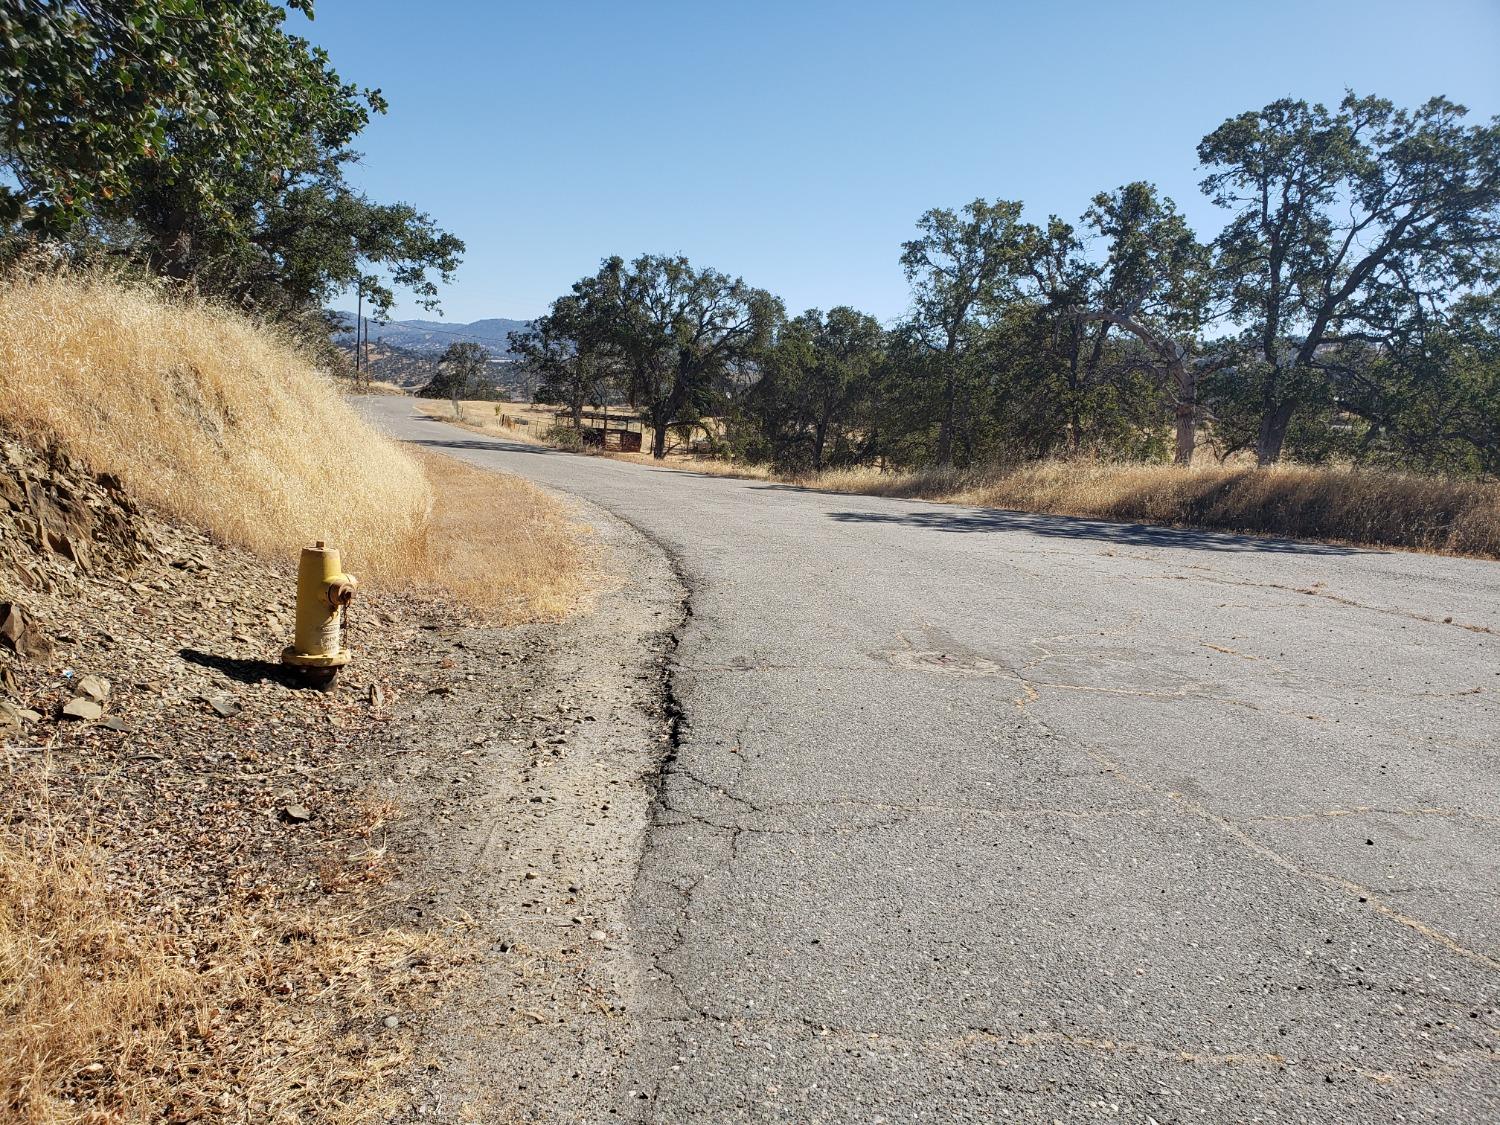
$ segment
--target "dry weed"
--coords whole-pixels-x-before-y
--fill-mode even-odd
[[[1493,557],[1500,556],[1500,485],[1375,471],[1289,465],[1263,469],[1240,466],[1197,465],[1186,469],[1163,465],[1070,463],[1053,461],[968,481],[939,498],[970,504],[1174,526],[1199,527],[1238,532]]]
[[[1052,460],[1004,470],[932,470],[886,474],[871,468],[833,471],[794,479],[797,484],[835,492],[868,494],[1121,521],[1406,548],[1500,558],[1500,484],[1352,469],[1287,465],[1263,469],[1241,465],[1196,464],[1186,469],[1168,465]]]
[[[577,604],[590,573],[580,527],[569,520],[558,503],[541,490],[518,477],[481,470],[440,454],[420,452],[416,455],[429,476],[436,497],[428,527],[425,577],[503,622],[561,618]]]
[[[394,1104],[384,1082],[387,1073],[407,1061],[407,1035],[390,1033],[380,1021],[387,1011],[428,1008],[445,992],[451,946],[443,936],[367,926],[358,915],[334,916],[286,904],[231,908],[210,931],[185,926],[166,912],[113,891],[105,855],[87,843],[70,841],[49,827],[10,827],[0,836],[0,1116],[36,1125],[228,1118],[271,1122],[364,1120]]]

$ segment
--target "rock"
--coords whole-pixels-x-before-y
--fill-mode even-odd
[[[22,657],[44,660],[51,650],[51,645],[47,638],[28,622],[20,605],[13,602],[0,602],[0,643]]]
[[[399,1017],[395,1015],[386,1016],[383,1022],[384,1026],[389,1029],[394,1029],[399,1027],[401,1022]]]
[[[590,940],[600,942],[607,940],[607,932],[600,930],[593,930],[590,935]]]
[[[0,723],[8,718],[17,724],[33,722],[40,718],[40,714],[9,701],[0,700]]]
[[[291,823],[305,823],[311,820],[313,814],[306,806],[298,804],[283,806],[279,813],[280,817],[285,821]]]
[[[87,698],[102,704],[108,697],[110,690],[110,682],[105,678],[94,675],[85,675],[78,680],[74,687],[74,697]]]
[[[243,709],[241,705],[233,696],[226,693],[217,693],[210,696],[203,697],[205,702],[221,717],[226,718],[233,717],[239,714]]]
[[[94,721],[102,717],[103,709],[101,705],[93,700],[85,697],[79,697],[73,699],[63,706],[61,713],[63,718],[79,721]]]
[[[120,733],[132,733],[133,729],[126,721],[116,716],[108,716],[101,721],[99,725],[103,728]]]

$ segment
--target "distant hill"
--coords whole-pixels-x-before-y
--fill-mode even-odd
[[[368,322],[369,339],[417,356],[438,356],[454,342],[473,342],[484,346],[497,359],[511,359],[507,338],[509,333],[524,330],[531,322],[502,318],[486,318],[466,324],[439,320],[410,320],[381,323],[372,320]],[[339,311],[332,314],[344,327],[343,331],[335,333],[335,342],[346,347],[352,345],[356,315],[350,312]]]
[[[425,349],[403,347],[394,343],[391,337],[378,337],[376,327],[372,322],[367,357],[371,379],[394,384],[413,391],[427,384],[437,372],[438,362],[447,345]],[[528,399],[532,388],[520,363],[500,357],[509,353],[492,350],[493,359],[487,376],[503,398]],[[352,359],[354,350],[353,316],[349,316],[347,330],[333,334],[334,345]],[[512,321],[489,321],[480,323],[524,323]]]

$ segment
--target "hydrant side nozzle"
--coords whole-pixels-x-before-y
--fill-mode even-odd
[[[314,547],[303,547],[299,561],[296,606],[296,624],[294,642],[282,654],[285,663],[306,669],[323,670],[335,669],[351,660],[351,653],[344,643],[341,611],[354,597],[358,582],[353,576],[343,573],[339,550],[326,547],[323,541],[318,541]]]

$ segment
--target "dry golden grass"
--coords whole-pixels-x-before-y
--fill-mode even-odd
[[[68,1099],[88,1096],[83,1088],[119,1082],[117,1060],[128,1064],[133,1055],[159,1056],[170,1049],[172,1030],[163,1013],[187,1010],[194,991],[193,974],[172,961],[162,934],[140,932],[108,903],[100,860],[81,848],[62,849],[54,838],[33,842],[16,832],[0,846],[0,1106],[12,1120],[40,1122],[69,1121]],[[137,1101],[128,1087],[113,1100],[125,1110]]]
[[[978,506],[1285,537],[1315,539],[1500,558],[1500,484],[1351,469],[1287,465],[1264,469],[1247,466],[1195,465],[1187,469],[1166,465],[1047,461],[1008,470],[884,473],[871,469],[831,471],[795,482],[830,491],[925,499]]]
[[[0,416],[24,436],[54,440],[97,472],[115,472],[131,493],[170,516],[269,558],[292,559],[298,546],[319,539],[341,546],[345,565],[365,578],[443,584],[510,619],[558,613],[569,580],[563,572],[583,554],[562,547],[559,529],[568,526],[546,495],[519,482],[492,485],[487,494],[474,478],[446,476],[436,493],[416,457],[363,421],[329,377],[311,367],[302,353],[275,330],[203,301],[167,297],[150,287],[96,275],[20,271],[0,279]],[[484,535],[484,557],[454,535]]]
[[[363,422],[327,378],[312,369],[301,353],[273,330],[206,303],[166,298],[149,288],[95,276],[41,273],[13,275],[0,284],[0,415],[24,433],[52,437],[95,470],[115,472],[133,494],[173,516],[270,557],[285,557],[298,545],[318,538],[345,546],[346,562],[364,571],[400,577],[419,560],[429,492],[420,467],[396,445]]]
[[[437,497],[430,516],[427,549],[428,580],[449,590],[503,622],[562,618],[577,604],[591,573],[580,529],[567,518],[557,501],[519,477],[481,470],[437,453],[418,453]]]
[[[357,387],[351,379],[340,386],[347,392],[363,394],[390,396],[406,396],[409,392],[398,384],[386,381],[372,380],[359,383]]]
[[[371,1039],[348,1031],[348,1023],[369,1025],[394,1005],[408,1010],[440,999],[433,969],[448,953],[443,936],[363,926],[357,917],[330,917],[279,905],[230,908],[211,933],[187,929],[162,912],[110,890],[105,855],[48,827],[7,827],[0,834],[0,1117],[30,1125],[99,1125],[150,1120],[364,1121],[395,1106],[386,1074],[408,1060],[405,1035]]]
[[[457,418],[451,400],[413,397],[413,403],[418,410],[430,417],[493,436],[535,444],[544,444],[543,436],[555,422],[555,407],[526,403],[500,403],[484,400],[460,400]],[[520,420],[522,424],[503,425],[502,418]]]

